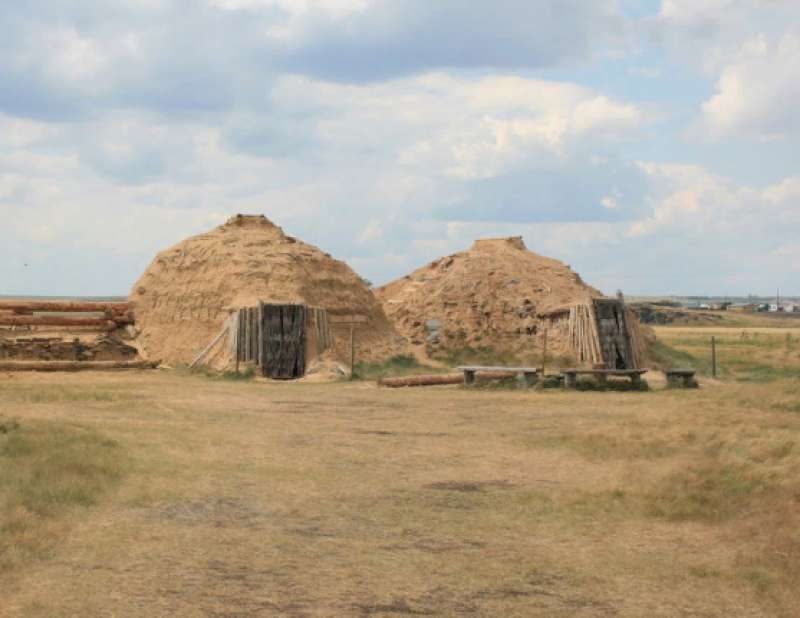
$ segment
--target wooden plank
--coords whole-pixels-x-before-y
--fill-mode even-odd
[[[252,329],[253,325],[252,316],[252,312],[251,308],[246,308],[246,338],[245,342],[246,350],[246,361],[250,363],[253,359],[252,348]]]
[[[189,366],[189,369],[193,369],[197,364],[201,362],[210,351],[222,338],[229,330],[229,326],[226,322],[222,329],[216,337],[209,343],[207,347],[202,350]]]
[[[295,377],[301,377],[305,375],[306,359],[306,339],[307,335],[306,330],[308,308],[304,305],[301,305],[298,312],[296,324],[298,336],[296,345],[297,347],[297,355],[295,367]]]
[[[258,360],[258,335],[259,331],[258,318],[258,308],[255,307],[250,308],[251,322],[251,361],[257,364]]]
[[[264,335],[266,348],[265,363],[263,370],[263,376],[275,378],[279,374],[281,339],[281,307],[272,303],[265,305],[265,331]]]
[[[239,309],[237,329],[237,360],[240,362],[245,362],[246,360],[244,356],[244,309]]]
[[[264,303],[259,301],[256,312],[256,320],[257,324],[256,333],[257,359],[257,363],[258,367],[262,368],[262,374],[263,376],[264,358]]]

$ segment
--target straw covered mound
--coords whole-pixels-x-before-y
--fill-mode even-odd
[[[521,237],[477,240],[470,250],[441,258],[416,271],[377,290],[377,294],[394,326],[414,344],[426,344],[429,353],[466,348],[487,348],[514,353],[532,352],[541,346],[544,331],[542,316],[563,306],[584,303],[603,294],[582,282],[578,274],[559,261],[541,256],[527,250]],[[547,347],[555,353],[569,353],[568,343],[550,339]]]
[[[134,287],[130,297],[138,331],[136,342],[143,356],[173,364],[190,362],[218,333],[231,310],[255,305],[260,301],[276,303],[301,303],[327,309],[330,316],[364,315],[369,321],[357,328],[358,360],[381,360],[404,350],[404,340],[397,335],[371,290],[349,266],[314,247],[289,236],[263,216],[237,215],[210,232],[190,238],[158,254]],[[343,358],[349,346],[349,335],[340,327],[334,329],[337,356]]]

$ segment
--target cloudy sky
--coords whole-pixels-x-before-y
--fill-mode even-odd
[[[635,294],[800,293],[800,3],[796,0],[119,0],[31,0],[0,3],[0,294],[126,294],[156,251],[218,224],[234,213],[263,213],[289,232],[341,258],[376,284],[387,282],[438,256],[466,248],[477,236],[522,235],[530,249],[565,261],[598,288]]]

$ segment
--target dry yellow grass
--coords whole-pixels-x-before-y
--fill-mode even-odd
[[[126,467],[125,455],[114,441],[106,439],[94,431],[76,427],[71,424],[27,420],[22,423],[15,419],[0,417],[0,574],[24,567],[28,561],[48,555],[61,539],[67,526],[65,520],[76,511],[91,506],[122,478]]]
[[[0,577],[1,616],[274,616],[393,616],[406,614],[458,616],[795,616],[800,614],[800,538],[798,534],[800,387],[780,374],[759,383],[731,380],[692,391],[657,389],[647,393],[468,391],[452,387],[384,391],[368,383],[320,384],[234,383],[160,372],[117,375],[0,376],[0,409],[24,423],[69,422],[95,431],[118,443],[132,462],[119,488],[89,510],[65,520],[68,532],[52,556]],[[688,335],[676,332],[673,344]]]

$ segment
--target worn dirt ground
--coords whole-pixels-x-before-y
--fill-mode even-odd
[[[653,508],[664,495],[663,480],[709,458],[709,445],[727,445],[715,458],[794,440],[799,426],[797,414],[775,406],[797,395],[792,385],[712,385],[700,390],[639,393],[472,391],[449,387],[387,391],[365,383],[327,384],[235,383],[163,372],[152,373],[0,376],[0,410],[25,422],[58,421],[92,427],[120,443],[134,463],[118,490],[94,507],[74,513],[68,534],[50,556],[0,578],[0,616],[395,616],[399,615],[552,616],[729,616],[798,615],[794,576],[770,558],[774,530],[765,530],[757,507],[721,517],[667,517]],[[798,467],[792,453],[765,464],[790,479]],[[783,492],[769,499],[792,501]]]

